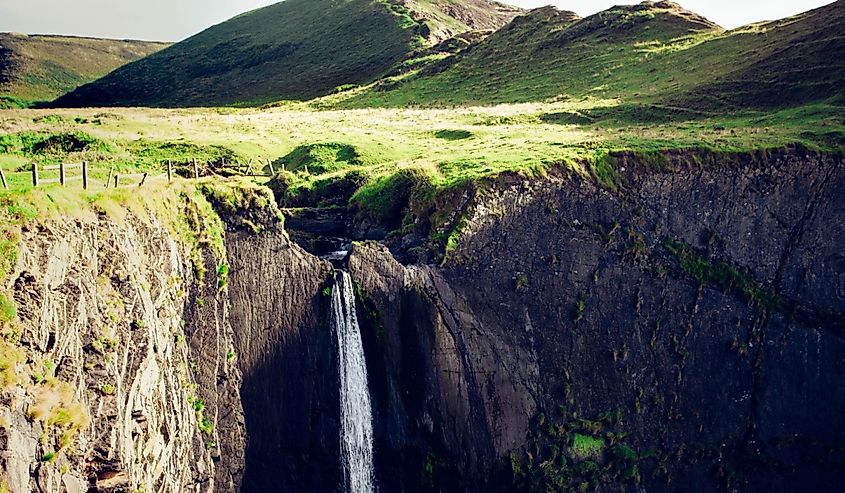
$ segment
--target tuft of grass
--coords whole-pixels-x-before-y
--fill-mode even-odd
[[[56,435],[60,450],[71,445],[78,432],[88,427],[90,419],[86,409],[74,398],[74,388],[66,382],[61,382],[54,377],[49,376],[36,386],[33,392],[34,399],[28,410],[28,417],[32,420],[41,421],[44,428],[45,437]]]
[[[679,241],[667,240],[665,245],[669,252],[676,256],[683,272],[702,284],[716,286],[725,291],[737,293],[762,310],[787,311],[787,301],[775,292],[766,289],[751,276],[749,272],[740,270],[722,261],[712,261],[696,252],[691,246]]]
[[[11,301],[2,293],[0,293],[0,326],[12,321],[17,317],[17,312],[16,305]]]
[[[19,347],[4,340],[0,340],[0,389],[8,389],[20,384],[22,379],[21,373],[19,370],[20,365],[26,364],[26,354]]]

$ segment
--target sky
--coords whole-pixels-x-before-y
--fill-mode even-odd
[[[274,3],[278,0],[0,0],[0,32],[60,34],[128,39],[178,41],[240,13]],[[758,21],[779,19],[830,3],[833,0],[677,0],[688,9],[694,11],[727,28],[732,28]],[[508,3],[526,8],[530,8],[553,4],[562,9],[575,11],[583,17],[617,4],[634,3],[621,0],[503,0]]]

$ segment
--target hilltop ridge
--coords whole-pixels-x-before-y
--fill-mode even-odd
[[[341,107],[400,106],[408,105],[431,106],[512,103],[577,98],[614,99],[629,103],[680,106],[703,110],[790,106],[844,96],[845,62],[839,55],[845,51],[845,3],[841,1],[791,18],[727,31],[710,21],[671,2],[646,2],[636,5],[615,7],[582,19],[548,6],[519,17],[466,52],[439,62],[439,70],[421,70],[384,85],[353,94],[338,103]]]
[[[56,101],[56,106],[177,106],[256,105],[285,99],[300,100],[329,94],[339,86],[372,82],[392,66],[417,50],[453,35],[476,29],[495,29],[508,21],[520,11],[486,0],[459,1],[447,0],[287,0],[236,17],[206,30],[157,54],[121,68],[108,76],[64,96]]]

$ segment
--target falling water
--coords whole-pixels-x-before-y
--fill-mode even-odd
[[[341,450],[343,458],[346,493],[370,493],[374,492],[373,481],[373,452],[372,415],[367,380],[367,372],[361,336],[356,315],[354,293],[351,277],[348,273],[340,271],[336,274],[336,284],[332,293],[333,320],[337,335],[339,360],[341,416]]]

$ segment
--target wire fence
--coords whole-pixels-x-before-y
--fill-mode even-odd
[[[108,176],[103,184],[103,188],[115,188],[135,186],[142,187],[153,178],[166,178],[169,183],[179,177],[197,180],[206,176],[220,175],[253,177],[255,178],[275,176],[275,168],[272,160],[257,160],[251,159],[245,163],[235,162],[227,164],[225,159],[215,162],[200,162],[193,158],[190,163],[175,164],[171,159],[165,162],[165,171],[152,171],[133,173],[122,173],[114,166],[109,167]],[[42,165],[35,162],[31,163],[31,185],[36,188],[52,184],[60,184],[62,188],[81,181],[82,189],[87,190],[92,186],[91,165],[86,161],[71,163],[62,163],[55,165]],[[5,190],[9,190],[9,183],[5,172],[0,167],[0,182]],[[105,173],[105,168],[100,168],[100,180]],[[261,164],[266,163],[266,167]]]

